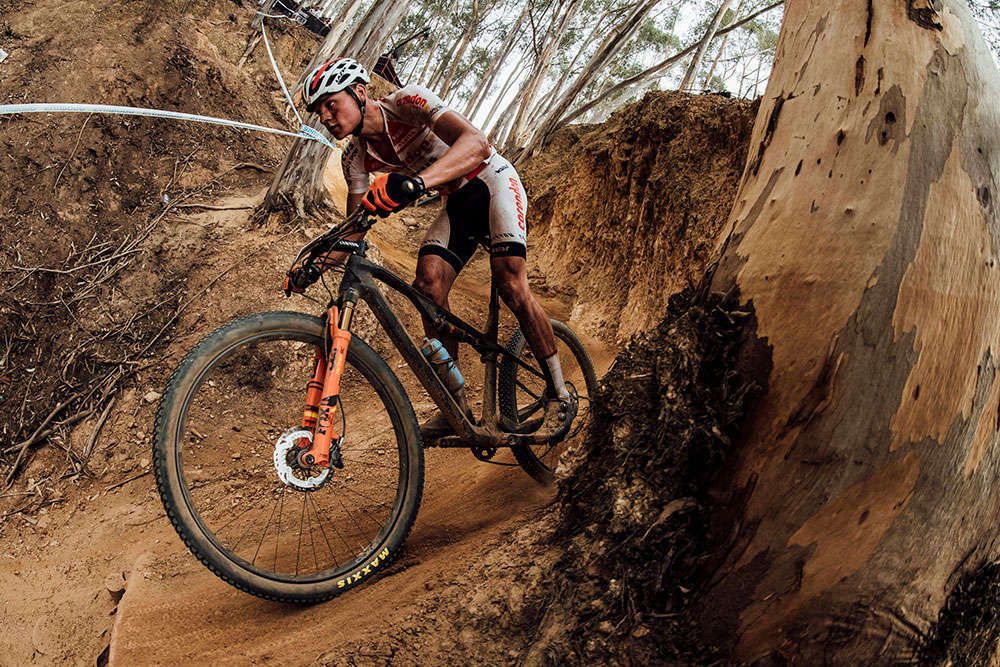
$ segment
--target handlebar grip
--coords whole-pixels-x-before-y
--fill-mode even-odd
[[[412,180],[408,179],[403,181],[401,185],[401,189],[407,194],[412,196],[418,194],[419,190],[418,185]]]

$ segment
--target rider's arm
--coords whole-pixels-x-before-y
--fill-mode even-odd
[[[457,179],[467,174],[481,164],[491,154],[489,142],[484,134],[460,114],[453,111],[445,111],[434,123],[433,130],[443,141],[451,146],[446,153],[419,174],[428,189]]]

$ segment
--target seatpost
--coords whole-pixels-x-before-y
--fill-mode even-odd
[[[482,412],[480,423],[488,428],[496,428],[498,417],[495,410],[497,398],[497,353],[490,351],[483,353],[483,361],[486,362],[484,381]],[[498,343],[499,313],[499,296],[495,281],[491,275],[491,282],[489,310],[485,335],[488,340],[494,343]]]

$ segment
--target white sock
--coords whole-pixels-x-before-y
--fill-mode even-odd
[[[570,400],[570,395],[567,389],[563,378],[560,364],[557,353],[544,360],[550,374],[554,388],[555,388],[557,397],[561,400]]]

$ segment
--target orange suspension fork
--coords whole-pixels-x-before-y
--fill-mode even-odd
[[[310,383],[305,414],[303,419],[304,423],[311,418],[309,414],[314,398],[318,392],[318,414],[315,420],[315,435],[311,446],[303,457],[306,463],[325,467],[329,465],[330,442],[340,437],[334,429],[334,422],[339,395],[340,380],[344,367],[351,335],[348,329],[352,318],[354,304],[347,303],[341,315],[336,307],[331,307],[328,316],[332,345],[328,360],[322,372],[322,390],[314,389],[320,380],[322,364],[322,359],[318,358],[316,371],[313,379]]]
[[[302,429],[313,433],[318,420],[319,405],[322,395],[327,365],[325,350],[318,348],[316,352],[316,360],[314,374],[307,386],[307,396],[303,414]],[[298,444],[300,448],[307,448],[311,444],[307,438],[301,438]]]

